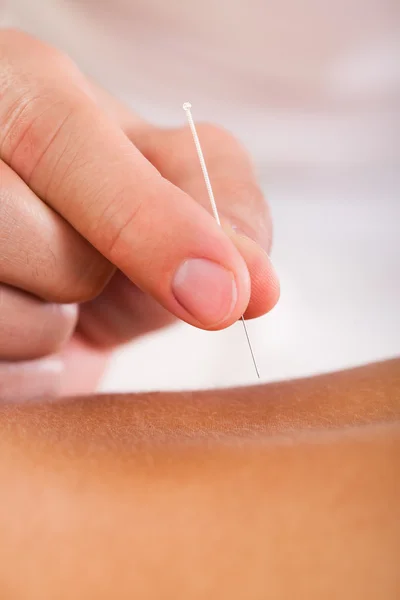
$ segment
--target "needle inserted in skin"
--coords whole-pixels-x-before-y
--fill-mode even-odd
[[[191,112],[191,103],[187,102],[183,104],[183,108],[186,114],[193,138],[200,163],[201,168],[204,178],[213,214],[217,223],[221,226],[220,220],[209,176],[199,139],[195,125]],[[260,378],[259,372],[250,340],[244,318],[242,315],[241,319],[252,358],[257,377]]]

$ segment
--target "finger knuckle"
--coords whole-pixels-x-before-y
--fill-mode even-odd
[[[55,352],[66,343],[73,333],[77,323],[78,315],[78,308],[76,304],[58,304],[54,303],[50,305],[50,313],[48,317],[45,330],[47,335],[44,337],[42,346],[44,350],[44,354],[50,354]]]
[[[239,166],[241,170],[245,166],[248,170],[250,166],[250,159],[246,150],[239,140],[230,132],[222,126],[207,122],[201,122],[196,125],[197,131],[205,158],[215,172],[218,168],[226,165]],[[191,137],[190,131],[187,127],[184,131],[184,135]]]
[[[113,274],[114,268],[109,262],[90,245],[85,245],[79,237],[75,238],[58,236],[58,243],[41,245],[41,256],[39,261],[37,254],[31,267],[32,271],[29,276],[29,289],[49,303],[70,304],[79,304],[91,300],[99,295]],[[65,253],[65,246],[66,241],[69,249],[68,254]],[[55,242],[57,237],[52,237]]]
[[[241,144],[237,138],[233,134],[223,127],[223,126],[208,122],[200,122],[197,126],[198,133],[204,141],[205,144],[209,146],[215,146],[216,148],[229,146],[237,148],[242,148]]]
[[[20,64],[22,57],[26,66],[31,66],[33,62],[42,61],[46,58],[46,71],[51,70],[52,66],[59,66],[60,64],[68,68],[76,68],[72,60],[63,52],[57,48],[21,30],[12,27],[0,29],[0,59],[2,59],[11,65],[15,65]],[[18,71],[22,70],[19,67]]]
[[[63,132],[70,130],[68,123],[79,112],[87,97],[84,78],[71,59],[65,54],[54,48],[19,31],[3,31],[0,35],[0,156],[27,181],[35,173],[37,165],[43,161],[45,167],[50,148],[54,149],[64,137]],[[68,87],[66,80],[70,83]]]
[[[3,158],[28,184],[42,162],[46,164],[50,151],[60,145],[60,140],[69,126],[69,122],[74,115],[75,107],[70,103],[56,97],[52,91],[44,90],[30,90],[24,92],[10,104],[4,114],[0,114],[1,146],[0,152]]]
[[[43,321],[40,325],[40,335],[33,350],[31,358],[40,358],[55,353],[69,340],[73,333],[77,322],[78,314],[78,307],[74,304],[63,304],[54,303],[42,305],[44,309]]]
[[[81,304],[92,300],[99,296],[109,281],[114,271],[114,267],[103,258],[99,264],[83,275],[78,276],[72,279],[68,282],[60,283],[53,292],[51,299],[52,302],[67,304]]]
[[[5,47],[9,47],[15,44],[28,43],[35,43],[36,40],[29,35],[22,31],[17,28],[11,27],[5,27],[0,30],[0,47],[3,51]]]

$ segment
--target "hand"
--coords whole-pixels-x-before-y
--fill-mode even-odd
[[[278,296],[278,284],[268,257],[257,241],[269,248],[270,230],[268,214],[246,154],[231,136],[217,128],[207,125],[199,129],[225,228],[224,234],[204,207],[208,205],[200,170],[188,129],[169,131],[156,129],[135,117],[93,87],[65,56],[22,33],[3,31],[0,35],[0,65],[2,73],[0,107],[0,149],[2,186],[1,227],[7,234],[0,237],[0,280],[11,289],[23,290],[48,302],[83,303],[77,336],[64,354],[64,359],[72,363],[80,353],[98,360],[97,347],[108,348],[165,321],[165,314],[154,308],[160,304],[170,313],[198,327],[219,329],[234,323],[244,312],[247,318],[264,313],[274,305]],[[150,319],[143,319],[143,312],[153,314]],[[232,227],[250,236],[238,235]]]

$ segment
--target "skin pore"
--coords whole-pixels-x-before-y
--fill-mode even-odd
[[[0,566],[0,590],[10,599],[90,598],[193,599],[337,599],[396,599],[400,590],[400,492],[398,483],[400,463],[400,360],[393,360],[338,373],[250,388],[209,392],[140,394],[129,396],[107,396],[1,407],[0,476],[2,491]]]
[[[230,134],[213,125],[198,125],[224,228],[222,232],[206,209],[209,205],[188,128],[164,129],[147,124],[89,82],[65,55],[20,32],[1,30],[0,35],[0,484],[0,597],[8,600],[101,599],[185,600],[392,599],[399,597],[399,505],[400,403],[399,360],[307,379],[236,390],[90,397],[112,348],[171,322],[172,315],[204,329],[224,328],[242,316],[255,317],[270,311],[279,297],[279,284],[268,255],[271,243],[271,221],[247,153]],[[221,302],[210,302],[211,294],[193,294],[193,277],[185,287],[180,270],[189,258],[213,263],[208,277],[196,261],[194,282],[203,290],[216,291],[215,268],[223,268],[233,276],[219,278]],[[227,311],[234,278],[237,300],[231,312]],[[80,393],[82,397],[57,402],[46,398]]]

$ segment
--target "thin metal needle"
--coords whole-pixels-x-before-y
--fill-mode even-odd
[[[260,374],[257,365],[255,357],[250,340],[246,324],[243,316],[242,315],[241,319],[248,344],[252,358],[255,370],[258,378],[260,379]]]
[[[195,125],[191,112],[192,105],[188,102],[183,104],[183,108],[186,114],[193,138],[200,163],[212,209],[213,214],[217,223],[221,226],[220,220],[209,176],[199,139]],[[248,344],[253,362],[257,377],[260,378],[259,372],[250,340],[244,318],[242,315],[241,319]]]

